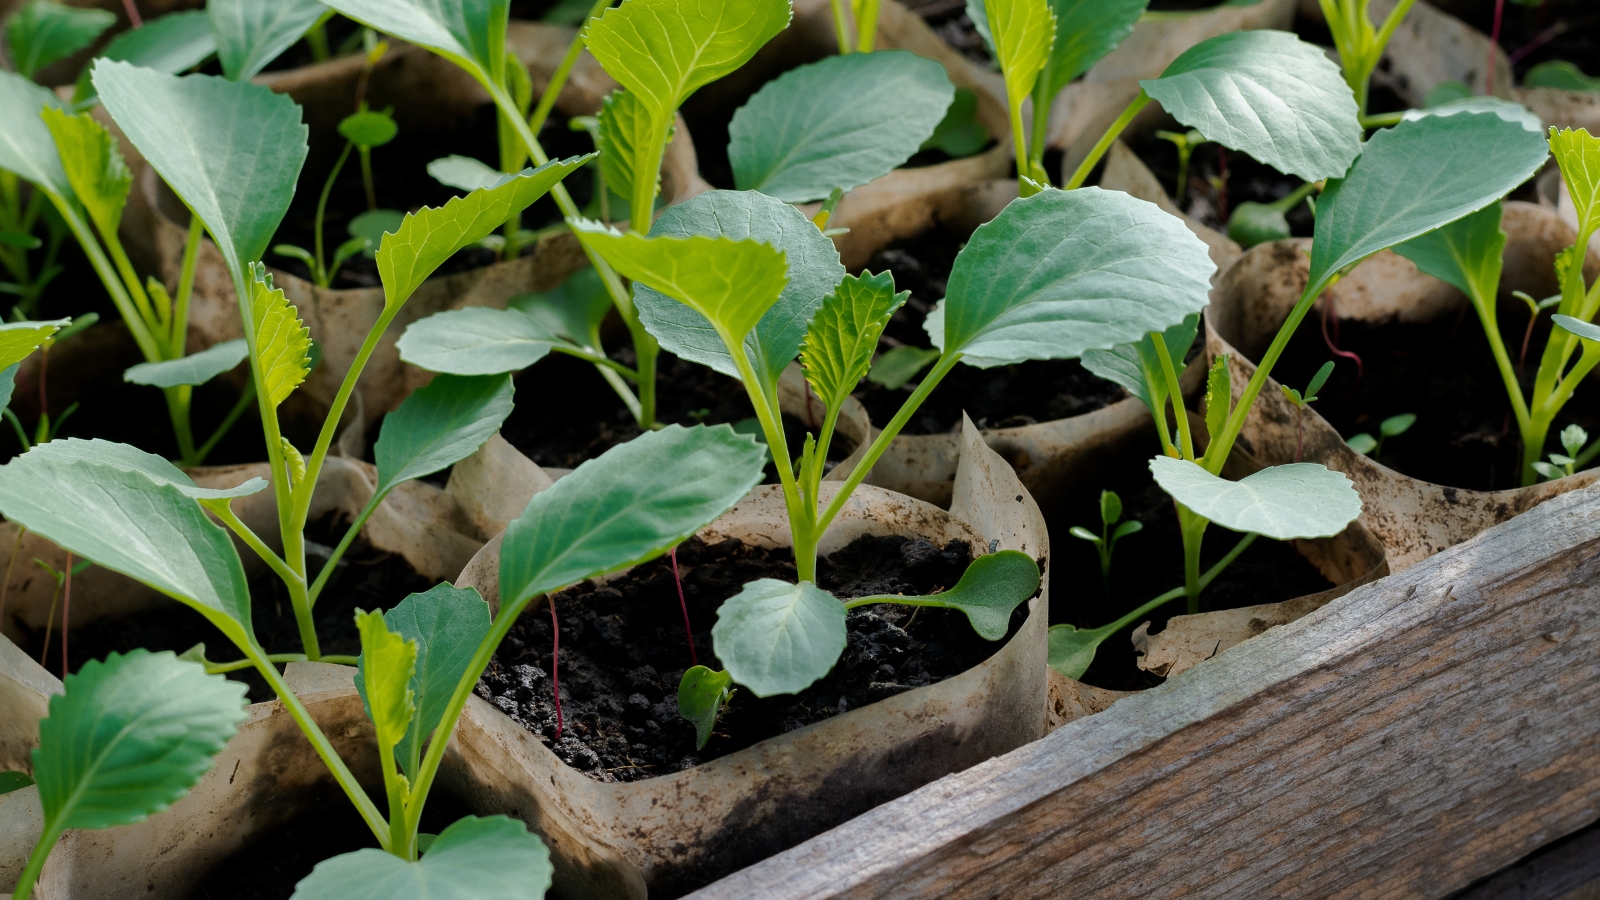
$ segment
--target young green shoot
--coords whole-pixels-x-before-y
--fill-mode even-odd
[[[1589,460],[1584,455],[1585,446],[1588,442],[1588,432],[1575,423],[1568,426],[1558,436],[1565,453],[1551,453],[1548,458],[1548,462],[1543,461],[1534,463],[1534,468],[1544,480],[1553,480],[1574,474],[1581,465]]]
[[[1399,436],[1407,431],[1415,424],[1417,417],[1415,413],[1403,413],[1383,419],[1379,425],[1379,435],[1375,440],[1370,433],[1359,433],[1348,439],[1346,443],[1355,452],[1377,459],[1381,458],[1385,443],[1388,439]]]
[[[1297,445],[1295,462],[1300,462],[1303,456],[1304,446],[1304,414],[1309,405],[1319,399],[1317,393],[1330,377],[1334,369],[1334,363],[1328,360],[1312,377],[1303,395],[1298,391],[1285,385],[1280,385],[1285,398],[1296,408],[1297,418]]]
[[[1390,40],[1416,0],[1397,0],[1380,26],[1375,26],[1368,14],[1369,0],[1318,0],[1340,58],[1344,78],[1356,98],[1360,115],[1364,125],[1371,127],[1375,124],[1367,121],[1368,103],[1371,77],[1378,65]]]
[[[1110,574],[1113,555],[1117,543],[1123,538],[1141,531],[1144,524],[1136,520],[1121,522],[1123,507],[1119,496],[1114,492],[1105,489],[1100,496],[1099,507],[1102,526],[1099,535],[1081,526],[1073,526],[1069,533],[1073,536],[1087,541],[1095,546],[1099,559],[1104,590],[1108,599],[1110,595]]]
[[[1191,129],[1184,132],[1161,130],[1155,132],[1156,137],[1174,144],[1178,157],[1178,168],[1172,198],[1180,207],[1185,203],[1188,194],[1190,161],[1195,149],[1210,142],[1197,130]]]
[[[314,253],[289,243],[273,246],[273,253],[295,259],[306,265],[315,284],[322,288],[328,288],[344,263],[356,254],[376,249],[385,226],[397,226],[402,214],[395,211],[377,209],[369,155],[373,148],[385,145],[396,137],[398,129],[389,111],[371,111],[364,108],[343,119],[338,126],[339,134],[346,138],[346,143],[325,181],[319,197],[314,220]],[[349,226],[350,236],[334,252],[331,264],[325,264],[323,235],[327,202],[337,179],[352,150],[359,151],[363,182],[367,199],[366,222],[376,221],[380,227],[377,237],[362,232],[367,231],[362,217],[354,218]]]

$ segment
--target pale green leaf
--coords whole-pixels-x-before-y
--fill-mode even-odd
[[[567,278],[554,289],[517,295],[507,300],[507,308],[519,311],[538,321],[546,323],[548,329],[568,342],[597,354],[601,353],[600,327],[615,305],[598,272],[593,267],[585,267]]]
[[[1158,338],[1154,332],[1132,342],[1118,345],[1108,350],[1086,351],[1081,358],[1082,365],[1091,373],[1120,385],[1153,411],[1164,403],[1167,395],[1165,378],[1154,341]],[[1181,372],[1185,355],[1194,342],[1199,326],[1199,314],[1193,314],[1164,331],[1161,337],[1164,341],[1174,368]],[[1153,384],[1159,388],[1153,401],[1149,387]]]
[[[393,117],[385,111],[361,110],[341,120],[338,126],[339,134],[355,145],[368,148],[382,147],[392,141],[398,135],[398,127]]]
[[[1355,100],[1338,67],[1317,47],[1284,32],[1253,30],[1227,33],[1202,42],[1183,53],[1156,79],[1140,81],[1146,93],[1182,124],[1199,130],[1206,138],[1248,155],[1278,170],[1312,181],[1342,176],[1361,151],[1361,131]]]
[[[184,72],[202,63],[217,50],[206,11],[197,9],[175,12],[145,21],[140,28],[126,30],[112,38],[98,54],[99,58],[126,61],[138,66],[169,74]],[[91,81],[91,66],[85,66],[77,80],[72,102],[80,109],[98,100]]]
[[[1533,175],[1548,155],[1544,139],[1494,114],[1464,112],[1405,121],[1370,138],[1346,178],[1330,181],[1318,201],[1308,291],[1317,292],[1339,271],[1377,252],[1426,233],[1491,204]]]
[[[517,310],[473,306],[434,314],[409,325],[397,343],[402,360],[431,371],[459,375],[489,375],[521,370],[543,359],[562,338],[548,327],[548,323]]]
[[[800,354],[805,376],[814,391],[829,409],[837,409],[868,373],[879,338],[894,313],[909,296],[910,291],[895,293],[892,273],[874,274],[864,272],[862,276],[846,276],[833,291],[826,296],[807,330]]]
[[[132,175],[108,130],[87,113],[72,115],[54,107],[45,107],[40,113],[55,142],[67,178],[74,192],[102,234],[116,234],[132,183]]]
[[[872,364],[867,376],[868,380],[891,390],[896,390],[907,384],[929,365],[941,356],[941,350],[902,345],[888,349]]]
[[[219,59],[226,77],[234,82],[251,79],[293,44],[328,10],[318,0],[208,0],[206,8]]]
[[[94,64],[92,81],[105,107],[127,138],[203,223],[216,242],[242,294],[246,287],[246,264],[263,256],[294,195],[294,188],[306,156],[308,130],[293,99],[263,86],[200,75],[177,77],[102,58]]]
[[[519,604],[546,592],[657,557],[729,509],[763,478],[766,448],[726,426],[684,428],[673,424],[624,443],[583,464],[534,498],[504,533],[499,566],[500,601],[505,605]]]
[[[452,155],[431,161],[427,167],[428,174],[436,180],[452,188],[469,192],[484,188],[490,188],[513,176],[508,175],[474,158],[457,155]]]
[[[153,363],[141,363],[124,371],[124,381],[163,388],[203,384],[215,377],[232,369],[249,356],[248,345],[244,338],[219,343],[205,350],[179,359]]]
[[[376,255],[380,277],[385,289],[385,303],[392,306],[402,303],[441,265],[459,250],[482,239],[546,193],[566,175],[582,166],[592,155],[551,161],[535,169],[528,169],[492,188],[480,189],[461,197],[452,198],[441,208],[425,207],[405,217],[397,232],[384,237]]]
[[[417,645],[389,629],[380,611],[365,612],[357,610],[355,618],[360,637],[361,652],[358,662],[361,696],[369,717],[374,723],[377,742],[382,750],[391,750],[406,736],[416,710],[415,696],[411,687],[417,655]]]
[[[254,362],[257,368],[259,389],[275,409],[304,381],[311,369],[309,328],[299,319],[297,310],[287,299],[282,290],[274,287],[271,276],[260,263],[252,263],[251,297],[250,308],[255,336]]]
[[[1600,326],[1566,315],[1557,314],[1552,317],[1554,324],[1560,328],[1586,341],[1595,342],[1600,342]]]
[[[771,294],[744,288],[731,290],[725,298],[742,313],[753,313],[760,319],[743,343],[757,373],[774,382],[799,352],[807,327],[825,297],[846,273],[835,246],[798,209],[759,192],[708,191],[686,202],[669,207],[652,226],[651,237],[718,237],[745,242],[759,242],[781,251],[786,262],[777,299],[764,313],[756,312],[753,304]],[[643,325],[672,353],[736,378],[740,376],[728,350],[702,310],[689,308],[656,290],[655,283],[635,284],[635,299]],[[696,276],[705,280],[716,276],[714,272],[702,271]],[[759,256],[763,252],[748,249],[739,252]],[[692,255],[685,261],[699,268]]]
[[[835,188],[849,190],[881,176],[905,163],[936,130],[955,94],[942,65],[899,49],[831,57],[789,71],[769,82],[732,116],[728,154],[737,188],[762,192],[793,204],[823,199]]]
[[[1079,629],[1067,623],[1049,627],[1048,633],[1047,662],[1050,667],[1066,677],[1076,679],[1081,677],[1093,662],[1098,648],[1109,634],[1099,629]]]
[[[21,363],[15,363],[0,371],[0,411],[4,411],[9,405],[15,390],[15,378]]]
[[[935,347],[964,354],[964,361],[982,367],[1039,359],[1074,358],[1089,350],[1110,348],[1171,327],[1207,304],[1214,266],[1204,245],[1180,220],[1126,194],[1091,188],[1068,191],[1051,190],[1010,203],[995,219],[979,227],[954,263],[945,298],[924,322]]]
[[[1565,60],[1549,60],[1530,67],[1523,79],[1523,87],[1528,88],[1551,88],[1568,91],[1591,92],[1600,92],[1600,77],[1588,76],[1572,62]]]
[[[48,321],[25,321],[0,324],[0,367],[9,367],[22,361],[47,339],[72,323],[70,318]]]
[[[749,688],[758,697],[797,693],[830,672],[846,645],[846,614],[843,604],[829,593],[809,581],[794,585],[780,580],[763,578],[749,583],[719,607],[712,635],[716,655],[736,682]]]
[[[1317,464],[1297,463],[1268,467],[1235,482],[1214,475],[1192,461],[1161,456],[1153,458],[1149,465],[1157,483],[1175,500],[1202,517],[1234,531],[1254,533],[1279,540],[1336,536],[1362,512],[1362,502],[1347,476]]]
[[[1134,26],[1147,7],[1149,0],[1051,0],[1050,5],[1056,19],[1055,38],[1044,75],[1047,95],[1052,98],[1070,82],[1088,71],[1094,64],[1107,55],[1132,33]]]
[[[642,107],[637,96],[626,91],[614,91],[602,99],[602,107],[598,117],[599,126],[596,146],[599,150],[601,171],[608,189],[623,197],[631,197],[634,185],[634,171],[638,149],[663,140],[651,113]],[[656,177],[659,184],[659,172]]]
[[[0,70],[0,121],[6,124],[0,131],[0,169],[8,171],[63,198],[72,199],[73,194],[52,136],[40,114],[45,107],[66,110],[66,106],[54,93],[13,72]]]
[[[935,149],[955,158],[967,157],[983,149],[990,141],[990,134],[977,119],[977,97],[973,91],[959,87],[944,117],[920,149]]]
[[[92,8],[86,9],[63,5],[52,0],[32,0],[10,15],[6,30],[11,62],[16,71],[31,79],[38,70],[89,46],[104,31],[116,23],[116,16],[108,11]]]
[[[0,514],[83,558],[144,583],[195,608],[238,644],[252,641],[249,594],[241,561],[227,532],[211,520],[196,501],[196,495],[207,495],[167,461],[127,446],[98,441],[58,440],[39,445],[0,468]]]
[[[1208,375],[1205,399],[1205,421],[1208,435],[1219,435],[1223,433],[1231,410],[1232,395],[1227,354],[1217,354],[1214,358]]]
[[[638,99],[660,128],[671,121],[673,112],[698,88],[735,71],[752,57],[758,49],[787,26],[791,17],[790,0],[703,0],[691,4],[675,0],[629,0],[592,21],[583,32],[586,47],[607,72]]]
[[[385,235],[397,233],[406,215],[396,210],[380,208],[363,212],[354,217],[347,226],[347,233],[351,235],[352,239],[361,238],[368,242],[363,251],[367,258],[374,258],[377,250],[381,245]]]
[[[371,848],[343,854],[321,862],[297,886],[291,900],[542,900],[554,874],[547,849],[539,837],[528,832],[524,823],[501,815],[487,818],[467,817],[455,822],[435,837],[420,860],[409,863],[390,853]]]
[[[50,698],[48,716],[39,722],[39,745],[31,754],[47,833],[58,834],[65,829],[99,829],[139,822],[164,810],[188,792],[212,766],[213,758],[234,734],[245,715],[245,684],[207,673],[202,665],[180,660],[170,652],[152,653],[139,648],[125,655],[113,652],[103,660],[92,660],[64,680],[64,692]]]
[[[512,410],[514,388],[509,375],[488,375],[474,376],[440,375],[412,393],[384,419],[380,435],[373,450],[378,472],[378,492],[385,492],[401,482],[438,472],[477,451],[500,427]]]
[[[1543,135],[1544,129],[1539,116],[1521,104],[1489,96],[1470,96],[1419,109],[1407,109],[1402,116],[1402,121],[1411,121],[1436,116],[1445,117],[1466,113],[1487,113],[1495,115],[1506,122],[1519,125],[1529,132]]]
[[[1577,215],[1579,236],[1590,236],[1600,229],[1600,138],[1592,137],[1586,129],[1551,129],[1549,143]]]
[[[725,671],[714,671],[704,666],[696,665],[685,672],[680,682],[677,695],[680,716],[696,727],[696,748],[701,750],[710,739],[718,714],[731,693],[732,677]]]
[[[1015,550],[1004,550],[982,556],[972,562],[954,587],[937,594],[916,598],[893,595],[881,595],[855,599],[850,603],[893,602],[959,610],[966,615],[974,631],[986,640],[995,641],[1004,638],[1009,629],[1010,618],[1015,608],[1038,592],[1042,577],[1037,562],[1026,553]]]
[[[1394,252],[1411,260],[1421,271],[1460,288],[1481,310],[1493,314],[1500,281],[1507,236],[1501,228],[1502,205],[1497,202],[1445,226],[1394,247]]]
[[[1056,30],[1055,16],[1047,0],[985,0],[985,9],[988,31],[1003,74],[1008,101],[1014,109],[1019,107],[1032,91],[1049,58]]]
[[[1275,203],[1261,203],[1246,201],[1236,205],[1228,219],[1227,228],[1228,237],[1245,249],[1291,237],[1292,233],[1284,210]]]
[[[329,0],[325,5],[348,17],[379,31],[438,52],[460,65],[467,66],[481,82],[498,78],[506,44],[506,27],[510,0]]]

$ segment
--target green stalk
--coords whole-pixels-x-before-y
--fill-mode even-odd
[[[371,165],[370,154],[371,148],[366,146],[359,146],[358,152],[364,187],[369,211],[377,208],[376,203],[374,183]]]
[[[1183,458],[1193,461],[1197,458],[1182,394],[1180,380],[1163,337],[1158,335],[1153,341],[1163,372],[1168,384],[1168,394],[1171,399]]]
[[[1152,98],[1142,89],[1139,94],[1102,136],[1065,185],[1063,189],[1070,190],[1080,187],[1100,160],[1120,135],[1144,107],[1150,103]]]
[[[799,487],[781,423],[781,414],[762,380],[758,378],[744,349],[742,340],[733,340],[719,328],[719,334],[733,358],[762,428],[780,478],[791,528],[798,580],[815,582],[815,535],[821,533],[814,528],[816,509],[806,504]],[[803,551],[808,546],[810,550],[809,558]]]
[[[155,362],[163,360],[160,346],[148,329],[144,319],[135,308],[121,281],[88,226],[63,198],[50,193],[50,198],[85,252],[147,361]]]
[[[390,840],[386,849],[403,860],[414,862],[416,858],[414,834],[407,831],[404,813],[407,790],[403,777],[397,771],[392,748],[379,741],[378,746],[379,766],[384,778],[388,807],[391,812],[389,820]]]
[[[348,141],[328,177],[319,198],[314,221],[314,236],[316,271],[312,274],[318,286],[325,288],[329,286],[324,259],[323,223],[326,205],[334,183],[354,144]]]
[[[1111,623],[1090,631],[1108,635],[1116,633],[1163,605],[1186,596],[1186,587],[1177,587],[1161,594]],[[1259,536],[1253,533],[1247,533],[1225,556],[1199,577],[1201,591],[1205,588],[1243,553]]]
[[[1046,95],[1047,83],[1046,73],[1041,72],[1032,95],[1033,104],[1032,129],[1029,138],[1029,158],[1042,171],[1043,159],[1048,132],[1051,107],[1053,98]]]
[[[880,8],[880,0],[861,0],[860,15],[857,25],[858,37],[858,49],[865,54],[874,51],[876,33],[879,22]]]
[[[30,854],[25,867],[14,889],[13,900],[29,900],[34,886],[50,853],[66,829],[48,822],[46,829]]]
[[[190,413],[193,385],[182,385],[162,389],[178,446],[181,466],[187,467],[199,464],[192,431]]]
[[[1194,615],[1199,613],[1199,596],[1202,586],[1199,565],[1204,533],[1209,521],[1199,516],[1181,504],[1174,501],[1180,524],[1185,560],[1185,591],[1188,614]]]
[[[547,120],[584,48],[583,32],[588,22],[601,15],[611,5],[611,0],[596,0],[585,18],[585,25],[580,25],[561,62],[553,73],[528,121],[528,128],[532,134],[537,135]]]
[[[197,253],[205,229],[200,217],[191,213],[191,218],[182,259],[182,265],[170,329],[168,348],[173,360],[185,356],[189,308],[197,269]]]
[[[848,15],[845,5],[845,0],[831,0],[831,6],[839,55],[849,55],[854,49],[849,36]]]
[[[249,407],[254,395],[254,381],[247,381],[245,387],[241,392],[239,399],[206,441],[196,450],[194,466],[202,464],[209,454]]]
[[[366,522],[390,492],[386,490],[375,493],[348,528],[338,544],[333,550],[318,576],[309,589],[308,596],[310,604],[313,608],[323,588],[335,569],[338,562],[359,533]]]

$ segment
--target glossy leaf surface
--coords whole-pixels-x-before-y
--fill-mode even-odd
[[[503,56],[506,35],[504,30],[510,4],[509,0],[333,0],[325,5],[376,30],[431,49],[475,69],[475,76],[489,78],[498,77],[497,63]]]
[[[243,81],[252,78],[297,41],[328,10],[317,0],[208,0],[206,8],[218,55],[225,77],[233,81]]]
[[[542,900],[554,874],[547,849],[539,837],[528,832],[523,823],[501,815],[487,818],[467,817],[454,822],[434,839],[420,860],[410,863],[384,851],[370,848],[343,854],[321,862],[297,885],[291,900]]]
[[[409,395],[395,411],[386,415],[373,450],[378,471],[379,491],[385,491],[402,482],[438,472],[474,453],[495,433],[512,411],[514,387],[508,375],[461,376],[441,374]]]
[[[216,52],[216,43],[205,10],[195,9],[170,13],[145,21],[141,27],[125,31],[113,37],[98,54],[99,58],[129,62],[137,66],[169,74],[184,72],[200,64]],[[77,80],[72,103],[81,108],[98,100],[91,79],[91,67],[86,65]]]
[[[1328,537],[1338,534],[1361,513],[1362,502],[1347,476],[1317,464],[1297,463],[1268,467],[1236,482],[1217,477],[1191,461],[1162,456],[1151,459],[1150,468],[1158,484],[1174,499],[1202,517],[1231,530],[1254,533],[1276,539]]]
[[[6,24],[6,35],[10,53],[10,62],[17,72],[31,79],[38,70],[89,46],[100,34],[116,23],[116,15],[104,10],[69,6],[48,0],[32,0],[11,14]]]
[[[51,321],[28,321],[0,324],[0,368],[9,367],[20,362],[34,351],[41,344],[61,329],[71,324],[72,319],[60,319]]]
[[[1030,93],[1048,61],[1056,30],[1055,16],[1047,0],[983,0],[988,34],[1002,70],[1008,101],[1013,107],[1019,106]]]
[[[721,604],[712,633],[715,652],[735,682],[745,686],[760,697],[797,693],[829,673],[846,646],[846,613],[842,602],[811,582],[796,584],[765,578],[747,583],[741,591]]]
[[[1132,33],[1134,26],[1147,7],[1149,0],[1051,0],[1050,6],[1056,17],[1055,37],[1044,74],[1047,86],[1046,93],[1052,98],[1070,82],[1088,71],[1094,64],[1107,55]]]
[[[249,356],[248,345],[244,338],[219,343],[207,349],[180,359],[154,363],[141,363],[127,369],[123,377],[127,382],[164,388],[186,385],[200,385],[223,373],[231,370]]]
[[[1552,131],[1549,141],[1553,153],[1560,168],[1567,191],[1576,211],[1580,234],[1590,235],[1600,229],[1600,138],[1593,137],[1584,129]]]
[[[695,726],[697,750],[703,748],[711,736],[717,716],[732,691],[732,677],[725,671],[714,671],[704,666],[696,665],[685,671],[676,694],[680,716]]]

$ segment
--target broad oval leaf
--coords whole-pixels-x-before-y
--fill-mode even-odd
[[[434,314],[409,325],[397,343],[401,359],[430,371],[458,375],[490,375],[521,370],[543,359],[561,338],[543,321],[516,310],[473,306]]]
[[[982,367],[1039,359],[1074,358],[1089,350],[1110,348],[1170,327],[1207,305],[1213,266],[1204,244],[1177,219],[1151,204],[1118,192],[1085,187],[1071,191],[1050,190],[1010,203],[994,220],[979,227],[953,265],[946,296],[924,322],[934,345],[947,353],[960,352],[967,363]]]
[[[29,355],[39,346],[61,329],[71,324],[73,320],[69,318],[49,321],[28,321],[0,324],[0,368],[9,367],[20,362]]]
[[[297,309],[287,300],[283,291],[274,287],[271,276],[261,263],[251,263],[251,308],[255,345],[254,364],[257,369],[257,387],[275,409],[304,381],[311,371],[311,341],[308,328],[299,317]]]
[[[680,716],[695,726],[697,750],[703,748],[711,736],[717,716],[731,692],[732,678],[727,671],[714,671],[705,666],[695,665],[685,672],[678,688],[677,699]]]
[[[451,155],[431,161],[427,167],[428,174],[436,180],[450,187],[469,192],[484,188],[494,187],[510,176],[474,158],[458,155]]]
[[[1199,328],[1199,315],[1194,313],[1159,335],[1151,332],[1137,341],[1118,345],[1108,350],[1086,351],[1081,358],[1082,365],[1093,374],[1118,384],[1153,411],[1163,404],[1167,395],[1164,376],[1154,341],[1160,339],[1164,341],[1170,359],[1176,368],[1181,367],[1185,355],[1193,344]],[[1159,401],[1154,399],[1150,389],[1151,384],[1157,384]]]
[[[1018,605],[1034,596],[1040,590],[1041,574],[1037,562],[1026,553],[1015,550],[1004,550],[979,557],[970,564],[955,586],[927,599],[938,600],[943,607],[960,610],[966,615],[974,631],[986,640],[995,641],[1005,638],[1012,613]]]
[[[200,352],[179,359],[153,363],[140,363],[124,371],[124,381],[162,388],[203,384],[215,377],[234,368],[249,356],[248,342],[242,338],[220,343]]]
[[[127,138],[203,223],[215,240],[242,294],[246,286],[245,264],[262,257],[290,204],[307,151],[308,129],[294,100],[267,87],[201,75],[177,77],[102,58],[94,64],[92,80],[102,102]]]
[[[1151,459],[1150,468],[1158,484],[1174,499],[1197,514],[1230,530],[1260,534],[1277,540],[1334,536],[1361,514],[1362,502],[1347,476],[1317,464],[1297,463],[1268,467],[1235,482],[1214,475],[1194,462],[1162,456]]]
[[[867,380],[892,390],[896,390],[908,383],[943,354],[937,349],[921,348],[909,345],[900,345],[886,350],[872,364],[867,375]]]
[[[274,0],[268,3],[257,0],[207,0],[206,9],[224,76],[233,82],[251,79],[297,41],[328,11],[318,0]]]
[[[380,611],[365,612],[357,610],[355,618],[360,638],[361,653],[358,662],[358,690],[369,717],[374,724],[377,743],[384,752],[390,751],[407,735],[416,711],[415,695],[412,686],[418,649],[416,644],[390,629]]]
[[[1414,262],[1421,271],[1453,285],[1462,291],[1476,304],[1484,303],[1493,304],[1497,297],[1507,236],[1501,229],[1502,205],[1497,202],[1445,226],[1394,247],[1394,252]]]
[[[761,480],[766,459],[766,448],[726,426],[684,428],[674,425],[642,435],[587,462],[533,498],[520,516],[505,530],[498,567],[502,607],[523,603],[537,595],[654,558],[723,514]]]
[[[99,441],[58,440],[39,445],[0,468],[0,510],[9,519],[84,558],[146,584],[197,609],[239,645],[252,641],[249,594],[241,561],[227,532],[210,520],[190,492],[201,491],[168,462],[130,447]],[[177,475],[161,475],[161,465]]]
[[[6,24],[6,35],[11,54],[11,62],[17,72],[30,80],[39,69],[87,47],[104,31],[116,23],[116,16],[106,10],[77,8],[46,0],[32,0],[13,13]]]
[[[137,66],[171,74],[184,72],[198,65],[217,51],[206,10],[195,9],[170,13],[153,19],[147,19],[141,27],[127,30],[113,37],[97,55],[102,58],[129,62]],[[80,109],[98,100],[91,81],[91,66],[85,66],[77,80],[72,103]]]
[[[1048,629],[1047,664],[1065,677],[1076,679],[1082,677],[1094,660],[1099,646],[1110,633],[1097,629],[1080,629],[1068,624],[1058,624]]]
[[[72,199],[73,194],[52,136],[40,114],[46,107],[65,110],[66,106],[54,93],[15,73],[0,70],[0,120],[6,124],[0,131],[0,167],[60,197]]]
[[[829,410],[839,407],[869,371],[879,338],[894,313],[909,298],[910,291],[896,293],[892,273],[886,272],[875,275],[865,271],[862,276],[846,276],[825,298],[807,330],[800,352],[806,380]]]
[[[344,15],[376,30],[428,48],[449,57],[458,64],[470,66],[483,81],[498,75],[498,63],[503,57],[506,36],[505,28],[511,0],[331,0],[324,4]]]
[[[774,579],[760,579],[746,584],[739,594],[726,600],[718,609],[718,619],[712,630],[715,652],[735,682],[744,685],[759,697],[797,693],[829,673],[846,646],[846,613],[842,602],[811,582],[792,584]]]
[[[826,295],[846,275],[835,245],[795,208],[759,192],[710,191],[667,209],[650,229],[653,237],[720,237],[743,242],[756,241],[782,251],[785,261],[776,301],[762,313],[743,343],[756,371],[775,381],[799,352],[807,328]],[[702,309],[685,307],[647,281],[635,285],[635,300],[642,323],[670,352],[735,378],[739,377],[734,361]],[[759,292],[751,287],[731,290],[726,299],[743,311],[754,311],[754,304],[770,295],[770,271]]]
[[[67,180],[102,234],[113,234],[117,232],[132,183],[132,176],[108,130],[87,113],[71,115],[55,107],[45,107],[40,113],[55,142]]]
[[[441,265],[459,250],[485,237],[546,193],[563,178],[591,159],[592,155],[551,161],[534,169],[528,169],[494,187],[480,189],[461,197],[452,198],[441,208],[426,207],[405,216],[397,232],[385,236],[376,254],[379,272],[385,291],[385,303],[391,307],[403,302]]]
[[[376,849],[363,849],[324,860],[297,885],[291,900],[542,900],[554,874],[547,849],[539,837],[528,832],[524,823],[502,816],[484,818],[468,817],[456,821],[437,836],[419,861],[409,863],[392,854]]]
[[[1063,88],[1107,55],[1132,33],[1134,27],[1150,0],[1051,0],[1050,4],[1056,18],[1055,38],[1044,74],[1047,86],[1046,93],[1052,99]]]
[[[1549,144],[1559,166],[1569,196],[1573,203],[1579,226],[1579,235],[1591,235],[1600,229],[1600,139],[1590,135],[1586,129],[1551,130]]]
[[[762,192],[793,204],[826,198],[835,187],[847,191],[881,176],[905,163],[936,130],[955,94],[942,65],[905,51],[888,50],[831,57],[791,70],[766,84],[732,116],[728,154],[737,188]]]
[[[1465,113],[1487,113],[1495,115],[1508,123],[1521,125],[1527,131],[1543,135],[1544,128],[1538,115],[1520,104],[1490,96],[1471,96],[1428,107],[1408,109],[1402,115],[1403,122],[1438,116],[1443,117]]]
[[[1355,100],[1338,67],[1319,48],[1285,32],[1254,30],[1226,33],[1197,44],[1178,57],[1159,78],[1140,82],[1146,93],[1182,124],[1199,130],[1206,138],[1248,155],[1279,170],[1313,182],[1343,175],[1361,151],[1361,129]]]
[[[398,127],[392,116],[384,112],[364,110],[346,117],[338,124],[338,133],[349,141],[359,146],[370,148],[386,145],[398,135]]]
[[[103,660],[92,660],[64,680],[64,692],[50,698],[48,716],[39,722],[39,746],[31,752],[47,833],[68,829],[99,829],[139,822],[171,806],[198,782],[245,717],[245,684],[207,673],[201,664],[179,660],[173,653],[136,649],[125,655],[112,653]]]
[[[386,492],[399,483],[437,472],[476,452],[498,429],[512,410],[514,386],[509,374],[476,376],[440,375],[408,396],[395,411],[386,416],[373,452],[378,472],[378,493]]]
[[[186,496],[199,500],[229,499],[256,493],[268,486],[263,478],[252,478],[232,488],[202,488],[195,485],[188,475],[164,458],[144,451],[130,445],[97,439],[66,438],[54,440],[38,446],[40,455],[63,461],[80,460],[140,473],[158,483],[173,486]]]
[[[790,24],[790,0],[708,0],[686,4],[676,0],[630,0],[591,21],[582,34],[587,48],[605,70],[649,110],[658,126],[667,124],[678,107],[698,88],[736,70],[751,58],[759,48]]]
[[[1464,112],[1446,116],[1429,116],[1402,123],[1374,134],[1344,179],[1331,180],[1317,202],[1308,292],[1317,293],[1338,272],[1372,254],[1426,233],[1489,205],[1531,177],[1548,155],[1543,137],[1493,114]]]

